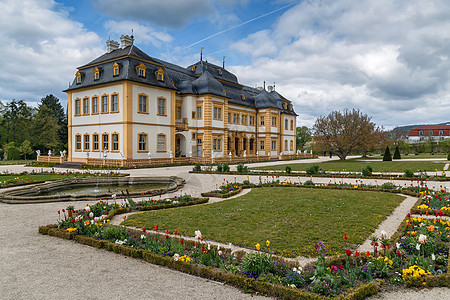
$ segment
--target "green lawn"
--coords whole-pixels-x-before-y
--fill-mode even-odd
[[[95,176],[88,173],[84,174],[79,173],[77,174],[71,173],[67,174],[57,173],[41,173],[35,174],[29,173],[22,175],[6,174],[0,175],[0,187],[5,186],[17,184],[30,183],[40,182],[52,180],[66,179],[67,178],[78,177],[82,178]]]
[[[253,247],[257,243],[264,244],[267,239],[271,241],[271,249],[284,256],[293,257],[300,255],[315,255],[314,244],[322,239],[332,254],[339,252],[348,247],[355,248],[357,244],[362,244],[374,231],[382,220],[393,211],[396,206],[403,201],[403,197],[388,193],[339,190],[324,190],[287,187],[273,187],[271,188],[256,188],[246,195],[216,203],[191,207],[178,208],[161,211],[154,211],[131,215],[123,224],[138,227],[152,228],[156,223],[161,230],[168,229],[172,231],[176,229],[181,234],[193,236],[195,230],[200,230],[205,238],[225,243],[231,243],[242,246]],[[343,240],[345,231],[348,235],[348,240]]]
[[[428,172],[434,172],[435,170],[442,171],[446,163],[447,162],[417,161],[363,161],[353,159],[341,161],[342,160],[329,161],[318,163],[304,163],[290,164],[293,171],[305,171],[313,165],[318,165],[324,171],[344,171],[355,172],[360,171],[364,168],[369,165],[373,168],[373,172],[404,172],[407,168],[414,171],[425,170]],[[253,169],[268,170],[285,170],[286,165],[272,165],[274,166],[259,167]]]

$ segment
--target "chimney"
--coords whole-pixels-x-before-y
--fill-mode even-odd
[[[119,47],[119,43],[117,41],[109,40],[106,42],[107,48],[107,53],[109,53],[113,51],[118,49]]]
[[[122,35],[120,38],[120,39],[122,46],[121,48],[123,49],[127,47],[132,45],[134,40],[134,38],[129,36],[130,35]]]

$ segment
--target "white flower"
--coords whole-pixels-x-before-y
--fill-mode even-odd
[[[419,243],[424,244],[425,244],[427,240],[427,236],[422,234],[420,234],[418,241]]]
[[[208,243],[207,247],[208,251],[211,250],[211,247],[209,243]]]
[[[420,244],[416,244],[416,248],[419,252],[420,250]]]
[[[141,240],[146,238],[146,236],[142,234],[141,233],[140,239],[141,237]]]
[[[112,199],[116,199],[116,196],[118,195],[114,194],[110,197],[114,198]]]
[[[200,230],[196,230],[198,231],[195,231],[195,238],[197,239],[201,239],[202,238],[202,234]]]
[[[75,217],[75,222],[79,222],[79,218],[77,217]]]
[[[399,249],[400,249],[401,244],[400,243],[396,243],[396,248]]]
[[[436,258],[434,252],[431,256],[431,258],[434,262],[435,258]]]
[[[126,239],[123,241],[116,239],[115,243],[118,244],[123,245],[127,240]]]
[[[217,248],[217,250],[220,250],[220,245],[218,245]]]
[[[94,221],[97,222],[98,222],[100,218],[98,217],[94,217]]]
[[[89,214],[89,218],[93,218],[94,216],[93,212],[90,212]]]
[[[218,253],[219,256],[223,256],[221,255],[223,254],[221,250],[219,250]]]
[[[174,260],[177,261],[179,260],[180,255],[179,254],[175,254],[173,257]]]
[[[387,238],[387,234],[386,231],[382,230],[381,233],[381,239],[386,239]]]
[[[90,207],[88,206],[87,205],[85,209],[88,213],[90,211]]]
[[[91,224],[94,224],[94,220],[91,220]]]

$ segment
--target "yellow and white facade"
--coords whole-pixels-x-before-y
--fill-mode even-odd
[[[74,81],[66,91],[68,95],[68,124],[69,128],[68,161],[85,162],[89,159],[135,160],[180,157],[202,157],[209,158],[245,156],[270,156],[296,153],[296,115],[291,102],[280,95],[272,88],[256,89],[239,84],[236,77],[224,68],[210,64],[201,60],[194,65],[184,68],[150,57],[135,46],[132,37],[121,36],[122,47],[115,41],[107,41],[108,52],[88,64],[78,68]]]

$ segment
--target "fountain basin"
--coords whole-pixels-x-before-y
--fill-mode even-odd
[[[167,193],[176,191],[184,185],[184,179],[174,176],[168,177],[129,177],[71,178],[43,183],[35,184],[8,189],[4,191],[0,191],[0,202],[13,204],[41,203],[71,201],[95,201],[102,198],[111,197],[113,194],[122,195],[118,190],[114,190],[95,193],[63,193],[55,195],[48,195],[48,194],[67,189],[67,187],[75,188],[80,187],[91,187],[118,186],[124,190],[127,186],[140,185],[144,185],[142,190],[134,189],[126,197],[142,197],[142,192],[144,192],[146,197],[160,195]],[[148,188],[144,189],[145,185],[152,185],[164,186],[166,187],[149,190]]]

